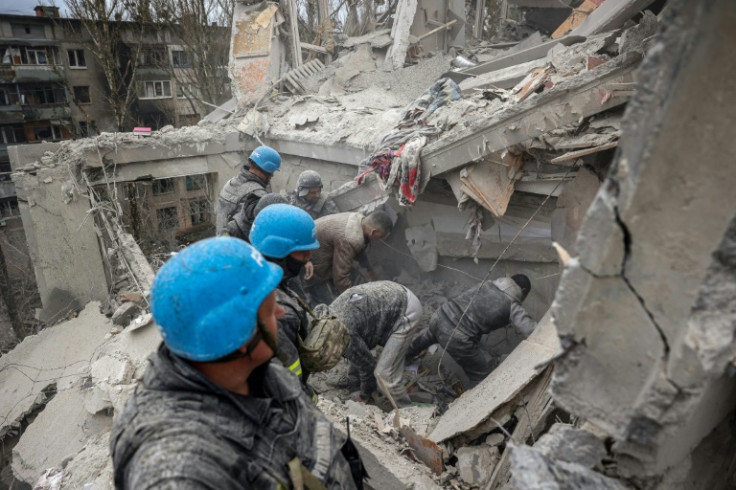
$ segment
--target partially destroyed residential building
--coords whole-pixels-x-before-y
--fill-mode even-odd
[[[481,384],[467,392],[451,360],[432,353],[407,376],[420,406],[388,412],[349,400],[330,382],[344,367],[312,379],[322,411],[338,426],[350,415],[353,436],[368,467],[370,488],[726,489],[735,487],[734,382],[736,176],[729,158],[734,146],[731,42],[736,32],[736,7],[726,1],[573,1],[561,20],[521,39],[476,40],[489,21],[482,3],[441,5],[431,0],[401,0],[377,28],[319,39],[300,39],[296,3],[236,4],[229,69],[235,97],[196,126],[155,132],[148,138],[118,132],[48,147],[11,147],[10,152],[22,221],[45,318],[69,318],[25,340],[0,359],[1,411],[5,482],[99,488],[112,486],[107,442],[111,422],[141,377],[147,356],[160,341],[145,299],[156,267],[184,242],[162,240],[167,207],[192,212],[185,202],[211,200],[259,143],[275,147],[285,160],[272,182],[275,190],[292,190],[302,170],[317,170],[341,211],[382,208],[395,217],[395,233],[369,250],[383,277],[405,284],[420,297],[428,314],[449,296],[483,280],[523,272],[533,280],[528,310],[540,325],[526,340],[509,331],[491,333],[483,342],[500,364]],[[502,32],[521,31],[516,8],[560,10],[553,1],[512,0],[498,3],[510,18]],[[165,198],[171,188],[193,193],[172,207]],[[317,23],[328,22],[326,6],[320,3]]]

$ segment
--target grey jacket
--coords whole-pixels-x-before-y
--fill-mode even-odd
[[[278,363],[267,363],[254,371],[249,378],[254,395],[244,396],[231,393],[217,386],[183,360],[174,355],[163,345],[149,359],[150,363],[138,388],[114,423],[110,440],[116,488],[141,490],[152,489],[276,489],[280,483],[286,488],[292,488],[287,465],[292,458],[299,457],[304,465],[330,489],[355,489],[348,464],[340,452],[338,436],[332,425],[318,410],[301,388],[298,379],[285,371]]]
[[[216,233],[220,234],[224,231],[229,221],[238,213],[242,213],[238,225],[244,227],[243,232],[247,237],[254,218],[254,209],[259,199],[264,195],[271,192],[271,186],[244,167],[239,174],[228,181],[221,190],[215,209],[216,217]]]
[[[376,390],[376,384],[374,373],[376,361],[370,350],[379,345],[384,346],[397,322],[406,311],[407,305],[407,290],[400,284],[389,281],[376,281],[355,286],[348,289],[335,299],[329,307],[330,311],[344,323],[350,332],[350,342],[343,356],[352,364],[357,367],[360,375],[361,392],[370,393]]]
[[[504,328],[509,324],[513,324],[523,335],[528,336],[536,328],[536,323],[521,306],[522,290],[511,278],[503,277],[496,280],[480,284],[445,302],[436,313],[438,321],[430,323],[430,328],[441,329],[445,335],[449,334],[462,318],[456,334],[471,340],[479,340],[483,335],[500,328]],[[464,318],[463,313],[470,303]]]
[[[313,203],[299,197],[296,191],[291,191],[287,196],[289,203],[306,211],[315,220],[324,216],[339,213],[339,209],[332,199],[322,194],[319,199],[319,200]]]
[[[352,285],[350,277],[353,262],[357,260],[364,260],[364,253],[367,247],[367,243],[363,234],[362,221],[364,216],[359,213],[350,212],[330,215],[315,220],[318,241],[321,247],[312,252],[312,261],[314,269],[313,277],[305,284],[310,286],[331,280],[341,293]]]
[[[286,368],[301,378],[302,376],[302,370],[298,348],[298,337],[304,338],[308,334],[309,318],[307,313],[298,302],[295,298],[296,292],[292,290],[283,283],[276,289],[276,298],[277,302],[284,310],[284,315],[278,319],[278,345],[280,352],[279,357]]]

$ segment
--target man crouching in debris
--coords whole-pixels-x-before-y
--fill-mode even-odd
[[[185,488],[252,489],[303,488],[356,489],[350,467],[338,444],[338,437],[331,423],[321,414],[301,388],[298,380],[277,363],[268,363],[277,347],[277,320],[284,312],[276,302],[273,291],[282,279],[282,271],[244,241],[228,237],[218,237],[197,242],[170,259],[156,275],[151,292],[152,312],[164,340],[156,353],[152,354],[142,382],[114,423],[110,441],[113,461],[115,486],[122,489]]]
[[[408,359],[412,359],[433,344],[438,343],[462,367],[470,381],[469,389],[482,381],[493,369],[490,356],[480,345],[482,336],[494,330],[505,327],[511,323],[525,336],[529,336],[536,326],[536,322],[531,318],[521,305],[531,289],[530,281],[526,275],[518,274],[510,278],[504,277],[478,285],[445,302],[432,316],[428,329],[421,333],[412,343],[407,354]]]
[[[353,262],[356,261],[367,270],[372,280],[377,280],[377,275],[371,266],[365,254],[368,244],[372,241],[385,239],[393,230],[393,223],[388,214],[382,211],[374,211],[367,216],[354,212],[340,213],[323,217],[316,220],[317,236],[321,246],[313,255],[312,261],[314,270],[312,278],[305,282],[314,304],[319,303],[329,304],[333,298],[327,282],[332,281],[339,294],[352,286],[351,274]]]
[[[338,213],[339,209],[332,199],[322,194],[323,184],[320,174],[313,170],[306,170],[299,175],[296,190],[288,194],[289,203],[307,211],[314,220],[324,216]]]
[[[349,387],[360,387],[360,396],[365,402],[374,399],[377,394],[377,380],[386,395],[391,397],[399,408],[412,405],[402,380],[405,358],[411,341],[416,335],[422,314],[422,307],[418,298],[407,288],[397,283],[389,281],[376,281],[352,287],[343,292],[329,307],[329,311],[345,324],[350,333],[350,342],[343,356],[349,361],[348,378]],[[384,347],[377,361],[371,353],[371,349],[379,345]],[[319,305],[317,311],[325,306]]]
[[[215,208],[216,218],[216,234],[221,234],[230,220],[238,212],[239,208],[243,208],[246,217],[245,224],[248,233],[254,218],[254,208],[261,197],[271,192],[270,181],[274,173],[280,169],[281,157],[277,151],[267,146],[259,146],[250,154],[247,167],[243,167],[238,175],[230,179],[222,188]]]

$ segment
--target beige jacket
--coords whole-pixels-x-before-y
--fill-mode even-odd
[[[314,268],[313,278],[306,282],[307,286],[323,283],[331,279],[340,293],[352,286],[350,275],[353,262],[358,259],[364,253],[367,246],[364,236],[361,222],[364,216],[360,213],[346,212],[325,216],[316,220],[316,230],[320,248],[312,252],[312,261]]]

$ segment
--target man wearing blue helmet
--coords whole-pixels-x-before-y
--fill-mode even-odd
[[[281,157],[277,151],[267,146],[259,146],[250,154],[247,167],[243,167],[238,175],[230,179],[220,192],[218,201],[215,208],[216,216],[216,233],[220,235],[224,230],[226,225],[241,208],[246,218],[246,227],[248,232],[254,218],[254,208],[261,197],[271,192],[270,181],[274,173],[280,169]]]
[[[263,209],[255,219],[250,235],[251,244],[270,261],[280,266],[283,271],[283,277],[276,291],[277,302],[285,310],[285,314],[279,319],[279,335],[280,347],[279,358],[290,371],[305,380],[306,376],[302,367],[298,350],[299,338],[304,338],[308,332],[309,319],[301,299],[304,295],[300,282],[299,275],[304,265],[310,260],[312,251],[319,248],[314,220],[303,210],[288,204],[273,204]]]
[[[115,421],[110,440],[116,489],[184,488],[250,489],[305,488],[352,489],[362,487],[362,476],[353,479],[350,464],[338,444],[339,435],[302,390],[299,381],[277,363],[268,363],[276,350],[277,320],[284,312],[275,299],[274,289],[282,279],[282,271],[244,241],[229,237],[218,237],[195,243],[170,259],[156,275],[151,292],[151,308],[164,340],[156,353],[152,354],[142,382]]]

